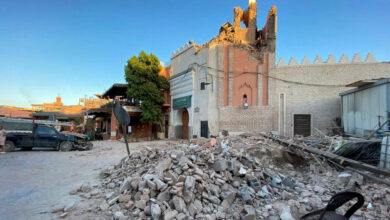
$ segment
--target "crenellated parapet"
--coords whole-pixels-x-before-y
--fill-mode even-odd
[[[334,55],[333,54],[329,55],[326,61],[324,61],[320,55],[316,56],[313,62],[311,62],[309,58],[305,55],[304,57],[300,63],[298,63],[296,58],[294,56],[290,58],[290,59],[287,65],[283,58],[280,58],[277,64],[277,67],[290,66],[301,66],[305,65],[332,64],[338,64],[359,63],[373,63],[377,62],[373,54],[372,53],[368,53],[365,59],[366,60],[363,60],[360,54],[356,53],[353,57],[351,61],[350,60],[348,56],[349,55],[343,54],[342,55],[338,61],[336,59]]]
[[[185,52],[189,49],[193,47],[197,47],[196,46],[193,40],[190,40],[189,42],[182,46],[172,53],[172,58],[173,58]]]

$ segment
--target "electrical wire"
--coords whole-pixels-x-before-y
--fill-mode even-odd
[[[272,79],[286,83],[294,84],[299,85],[307,86],[326,87],[344,87],[347,85],[341,84],[332,85],[330,84],[320,84],[306,83],[294,81],[287,80],[272,76],[268,75],[266,76]],[[204,68],[215,71],[225,73],[225,70],[223,70],[216,68],[212,67],[197,63],[192,63],[194,64],[190,64],[190,66],[193,65],[198,66],[196,67]],[[255,74],[264,76],[264,74],[259,72],[250,72],[246,71],[242,72],[238,72],[228,71],[228,73],[232,73],[234,74],[233,78],[236,77],[238,77],[244,74]],[[212,75],[214,74],[208,73],[215,77],[223,79],[225,77],[218,76]]]

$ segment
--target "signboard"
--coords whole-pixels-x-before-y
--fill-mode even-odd
[[[189,96],[182,97],[174,99],[173,100],[173,109],[177,109],[190,107],[191,105],[191,95]]]

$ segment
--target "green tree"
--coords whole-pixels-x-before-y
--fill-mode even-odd
[[[127,94],[129,98],[134,98],[136,102],[140,101],[141,105],[140,107],[142,111],[141,116],[141,122],[152,124],[161,124],[162,112],[162,105],[165,102],[164,91],[170,87],[166,78],[158,75],[161,69],[160,60],[153,54],[148,55],[144,51],[140,51],[138,57],[134,56],[127,61],[127,65],[125,67],[125,76],[128,86]]]

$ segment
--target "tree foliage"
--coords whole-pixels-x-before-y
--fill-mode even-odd
[[[158,75],[161,69],[160,60],[153,54],[148,55],[144,51],[140,51],[138,57],[134,56],[127,61],[127,65],[125,67],[125,77],[128,84],[128,88],[127,93],[128,97],[134,98],[137,102],[141,101],[141,105],[140,107],[142,111],[141,116],[141,122],[153,124],[157,124],[161,122],[162,110],[162,105],[165,102],[164,91],[170,87],[166,78]]]

